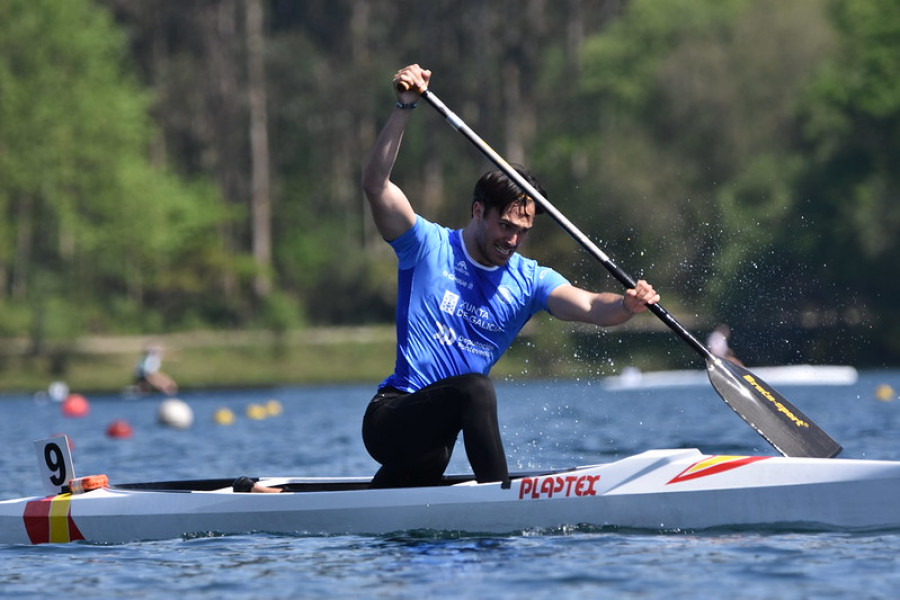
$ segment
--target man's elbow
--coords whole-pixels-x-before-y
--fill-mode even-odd
[[[377,180],[364,173],[361,179],[361,187],[367,199],[371,202],[373,202],[384,196],[387,185],[385,181],[381,180]]]

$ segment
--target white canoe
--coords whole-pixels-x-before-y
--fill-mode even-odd
[[[265,485],[284,486],[289,493],[271,494],[234,493],[227,480],[116,485],[83,493],[0,501],[0,544],[32,544],[84,540],[103,544],[195,536],[260,532],[291,535],[380,534],[418,530],[510,534],[572,526],[627,528],[655,531],[762,528],[766,530],[817,531],[867,531],[900,528],[900,462],[871,460],[792,458],[769,456],[709,456],[692,449],[650,451],[610,463],[556,472],[515,477],[507,490],[499,484],[480,484],[461,478],[442,486],[396,489],[369,489],[366,478],[262,478]]]
[[[805,365],[796,365],[761,367],[752,367],[753,373],[768,384],[776,387],[795,385],[854,385],[858,379],[858,372],[854,367],[842,365]],[[706,370],[676,370],[643,372],[633,367],[628,367],[619,375],[604,378],[604,388],[612,390],[653,389],[658,388],[704,386],[710,385]]]

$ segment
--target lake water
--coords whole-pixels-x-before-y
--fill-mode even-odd
[[[893,598],[900,588],[900,531],[863,534],[738,532],[662,534],[641,532],[575,530],[486,537],[370,536],[296,537],[257,535],[185,539],[103,546],[84,544],[0,547],[0,596],[23,599],[60,595],[96,598],[155,598],[167,594],[188,598],[635,598],[730,597],[739,598]],[[58,403],[37,404],[32,396],[1,396],[0,499],[42,494],[32,441],[62,432],[70,435],[78,475],[106,473],[112,482],[264,475],[369,475],[377,469],[359,440],[361,417],[372,391],[369,387],[339,386],[258,390],[189,392],[179,395],[192,406],[196,421],[188,431],[158,426],[155,415],[161,398],[89,397],[91,412],[81,419],[63,418]],[[772,454],[767,444],[727,408],[710,386],[676,390],[607,392],[599,381],[498,382],[504,441],[511,469],[520,470],[605,462],[652,448],[697,447],[710,454]],[[877,401],[874,390],[885,383],[900,393],[900,371],[863,372],[857,385],[837,387],[779,387],[781,393],[845,446],[844,458],[900,459],[900,399]],[[247,406],[276,399],[284,409],[281,415],[255,421],[245,416]],[[129,440],[106,437],[106,427],[117,418],[129,421],[135,432]],[[449,472],[469,472],[462,447],[458,444]],[[231,426],[216,425],[213,415],[225,406],[238,417]]]

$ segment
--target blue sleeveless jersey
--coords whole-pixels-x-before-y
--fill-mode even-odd
[[[398,257],[397,346],[395,372],[381,384],[409,392],[415,391],[446,377],[470,373],[487,374],[532,315],[547,308],[547,299],[551,292],[568,281],[554,270],[542,267],[535,261],[514,253],[505,266],[486,267],[474,261],[464,247],[461,230],[453,230],[437,225],[417,215],[415,226],[391,243]]]

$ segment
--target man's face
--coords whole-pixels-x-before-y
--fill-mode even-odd
[[[535,207],[534,202],[528,201],[524,203],[510,203],[502,213],[497,210],[490,210],[486,212],[483,203],[475,202],[473,206],[473,219],[476,225],[475,230],[475,239],[478,256],[472,257],[485,266],[499,266],[505,264],[521,244],[533,225],[535,213]]]

